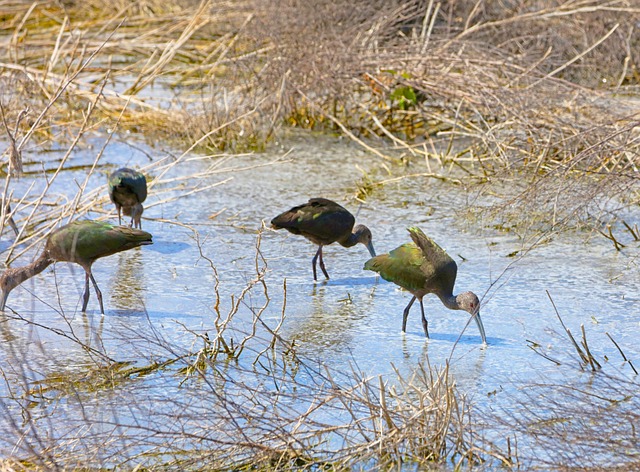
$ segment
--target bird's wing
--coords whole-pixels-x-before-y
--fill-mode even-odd
[[[327,199],[315,198],[305,204],[297,206],[275,217],[270,223],[277,229],[284,228],[295,234],[301,234],[319,244],[328,244],[349,235],[355,223],[355,219],[352,214],[338,204]]]
[[[140,203],[145,201],[147,196],[147,185],[145,176],[141,173],[130,169],[124,168],[116,171],[111,174],[108,181],[109,185],[109,190],[110,196],[112,196],[115,188],[118,187],[128,187],[135,195]]]
[[[408,230],[413,241],[420,249],[424,257],[424,261],[422,269],[428,278],[435,277],[436,280],[430,289],[442,290],[446,293],[452,293],[457,273],[457,264],[437,243],[427,236],[418,227],[410,227]]]
[[[47,243],[47,251],[57,260],[75,262],[93,261],[99,258],[111,255],[140,245],[151,244],[152,240],[152,235],[144,231],[122,226],[114,226],[107,223],[85,220],[72,223],[57,230],[51,234]]]
[[[394,283],[410,291],[418,291],[423,289],[427,276],[421,269],[424,259],[421,250],[414,244],[408,243],[400,246],[389,253],[377,256],[370,259],[366,262],[364,268],[370,270],[377,272],[386,280]]]
[[[116,172],[109,174],[108,181],[108,191],[110,199],[113,203],[116,203],[114,193],[115,189],[120,183],[120,179],[117,174]]]

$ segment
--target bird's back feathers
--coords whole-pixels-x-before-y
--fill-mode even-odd
[[[421,289],[424,285],[425,279],[425,275],[421,270],[423,259],[421,250],[414,243],[406,243],[391,251],[387,254],[379,255],[368,260],[364,265],[364,269],[374,271],[380,274],[383,279],[394,283],[410,291],[416,291]]]
[[[408,229],[413,242],[404,244],[386,254],[375,257],[366,262],[364,268],[377,272],[386,280],[393,282],[420,297],[428,293],[434,293],[447,296],[452,294],[457,273],[457,265],[444,250],[418,228],[413,227]]]
[[[284,228],[294,234],[300,234],[318,245],[327,245],[337,241],[344,241],[350,236],[355,222],[354,216],[346,209],[333,201],[322,198],[313,198],[304,204],[296,206],[272,219],[271,224],[276,229]]]
[[[108,178],[109,194],[112,202],[126,206],[130,206],[136,203],[140,203],[144,202],[147,196],[147,186],[145,176],[141,173],[132,169],[126,168],[122,168],[113,172]],[[121,194],[130,194],[136,201],[129,202],[127,201],[118,201],[122,198],[128,198],[121,196]]]
[[[143,245],[152,244],[152,235],[144,231],[122,226],[116,226],[106,223],[87,220],[73,222],[54,231],[47,240],[46,251],[50,258],[59,261],[66,261],[80,263],[81,265],[90,264],[98,258],[105,257],[129,249]]]

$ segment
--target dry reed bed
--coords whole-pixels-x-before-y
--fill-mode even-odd
[[[500,192],[504,203],[491,206],[482,214],[508,225],[524,226],[523,231],[556,231],[584,222],[600,228],[638,201],[637,170],[640,165],[637,102],[639,34],[636,27],[640,11],[635,3],[626,1],[510,2],[511,9],[503,2],[457,2],[453,3],[399,1],[361,5],[353,11],[324,2],[305,7],[292,2],[280,2],[280,17],[271,12],[264,15],[274,20],[262,26],[280,54],[270,65],[268,82],[281,81],[292,122],[305,127],[327,122],[386,160],[385,169],[395,175],[404,171],[392,165],[398,157],[417,164],[410,173],[441,178],[451,176],[451,167],[464,184],[480,183],[479,196]],[[421,165],[424,159],[433,161],[432,167]],[[316,41],[300,40],[312,36]],[[552,211],[551,221],[544,216]]]
[[[513,166],[543,171],[573,163],[593,171],[612,171],[635,161],[634,146],[624,131],[633,123],[633,106],[611,96],[608,88],[594,89],[594,77],[615,83],[617,92],[626,84],[637,84],[635,46],[638,41],[634,26],[640,16],[640,10],[628,1],[541,2],[538,6],[515,2],[512,9],[494,9],[476,2],[457,2],[453,5],[408,0],[388,2],[318,2],[306,6],[296,2],[241,1],[232,3],[211,1],[198,3],[186,2],[170,5],[148,2],[122,4],[115,14],[92,2],[63,10],[54,2],[16,8],[4,29],[12,38],[6,42],[4,68],[39,84],[47,95],[79,69],[91,50],[97,53],[74,81],[68,102],[81,97],[85,103],[98,91],[102,78],[110,80],[103,90],[101,106],[121,114],[124,103],[129,103],[128,114],[120,119],[149,133],[183,125],[174,135],[191,143],[218,126],[231,130],[208,142],[217,147],[260,145],[283,120],[306,127],[328,122],[355,137],[380,136],[397,145],[406,155],[433,156],[423,146],[444,135],[466,138],[472,142],[461,155],[447,154],[446,158],[464,157],[477,175],[488,177]],[[169,84],[178,94],[197,88],[203,95],[171,100],[150,88],[158,80]],[[596,146],[600,152],[593,156],[575,156]],[[622,144],[632,149],[621,156]]]
[[[212,1],[201,2],[117,1],[106,9],[95,1],[67,4],[60,2],[3,2],[0,75],[7,142],[16,141],[4,155],[22,156],[25,169],[34,168],[30,149],[47,149],[54,143],[66,143],[70,154],[91,129],[137,130],[151,140],[159,136],[188,150],[179,159],[154,163],[144,170],[153,176],[154,193],[167,201],[194,176],[166,177],[194,149],[254,149],[263,147],[283,125],[337,129],[372,151],[391,175],[404,172],[397,164],[434,165],[423,173],[446,178],[454,168],[463,183],[483,183],[478,192],[496,192],[495,183],[510,185],[502,204],[488,208],[488,216],[546,233],[581,221],[610,222],[638,201],[638,115],[631,94],[638,88],[638,7],[631,1],[510,2],[440,2],[431,1],[313,2],[248,0],[234,2]],[[333,373],[310,367],[276,332],[244,333],[243,356],[225,335],[235,314],[218,314],[214,341],[193,333],[206,346],[201,351],[176,353],[170,342],[163,344],[168,353],[149,370],[184,379],[184,396],[173,396],[173,411],[185,411],[184,422],[171,429],[174,413],[157,412],[152,428],[136,427],[112,436],[87,430],[70,436],[68,442],[42,442],[31,418],[11,431],[13,438],[20,436],[28,462],[4,462],[6,469],[84,466],[90,459],[111,466],[115,450],[125,466],[141,462],[160,468],[181,467],[312,468],[322,464],[335,469],[366,464],[385,469],[410,461],[427,466],[455,456],[471,467],[488,454],[477,442],[465,402],[445,370],[419,369],[413,378],[394,380],[403,390],[391,391],[379,381],[354,372],[336,381]],[[4,194],[22,231],[20,240],[36,245],[57,222],[104,208],[105,192],[81,190],[75,198],[53,209],[48,203],[62,201],[51,184],[39,195],[12,194],[16,165],[6,175]],[[145,386],[125,369],[124,382],[144,398]],[[76,396],[88,402],[91,396],[77,385],[59,397]],[[226,372],[219,362],[223,356],[261,361],[232,363]],[[188,409],[205,395],[213,401],[204,411]],[[519,464],[509,453],[493,453],[508,465]],[[250,290],[265,289],[260,269]],[[339,413],[350,417],[346,422],[326,421]],[[91,418],[84,426],[111,426]],[[574,433],[577,445],[585,443],[582,430]],[[307,409],[292,401],[294,390]],[[132,408],[149,411],[142,400]],[[22,110],[30,113],[14,127]],[[89,173],[100,168],[99,154]],[[201,177],[222,171],[214,166]],[[197,181],[185,193],[199,191]],[[20,256],[13,249],[7,260]],[[262,326],[257,313],[254,326]]]

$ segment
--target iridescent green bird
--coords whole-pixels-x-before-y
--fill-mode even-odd
[[[293,234],[301,235],[319,247],[312,261],[314,280],[317,280],[316,264],[318,259],[322,271],[327,279],[330,279],[324,264],[322,253],[322,247],[337,242],[345,247],[351,247],[359,243],[366,246],[373,258],[375,253],[372,243],[372,233],[365,225],[358,225],[354,227],[355,217],[347,210],[336,202],[322,198],[312,198],[305,204],[296,206],[272,219],[271,224],[274,229],[286,229]]]
[[[124,226],[114,226],[108,223],[84,220],[70,223],[53,231],[48,237],[44,249],[35,261],[26,266],[6,269],[0,277],[0,311],[4,311],[9,294],[17,286],[28,279],[40,273],[47,267],[55,262],[73,262],[78,264],[85,270],[85,290],[83,296],[82,312],[86,311],[89,298],[89,279],[93,284],[100,306],[101,313],[104,314],[102,295],[94,278],[91,271],[92,265],[97,259],[140,246],[152,244],[152,235],[144,231]]]
[[[124,216],[132,216],[131,225],[135,228],[141,228],[141,216],[144,210],[142,204],[145,200],[147,196],[147,185],[145,177],[142,173],[129,168],[120,168],[112,173],[108,178],[109,195],[111,200],[115,205],[118,213],[119,221],[121,225],[121,209]]]
[[[464,310],[473,316],[477,324],[483,343],[486,343],[485,331],[480,316],[480,303],[478,298],[473,292],[465,292],[458,295],[453,295],[453,291],[457,273],[457,264],[441,247],[428,237],[418,227],[407,228],[414,243],[403,244],[389,253],[372,258],[365,263],[364,268],[378,273],[386,280],[392,282],[409,291],[413,296],[403,313],[402,332],[406,331],[407,318],[411,307],[417,298],[420,302],[423,328],[428,339],[428,323],[424,313],[423,298],[426,294],[432,293],[438,296],[446,307],[453,310]]]

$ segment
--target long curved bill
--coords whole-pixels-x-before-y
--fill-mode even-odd
[[[477,324],[478,328],[479,329],[483,344],[487,344],[486,339],[486,337],[484,327],[480,316],[480,312],[477,312],[474,316],[474,318]]]
[[[366,246],[371,256],[372,257],[376,257],[376,254],[374,249],[373,246],[372,242],[368,242],[370,243],[366,245]]]
[[[8,298],[9,292],[1,291],[0,294],[0,312],[4,312],[5,310],[6,302]]]

